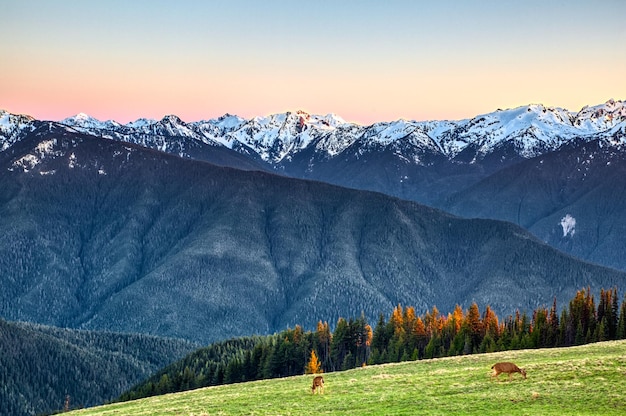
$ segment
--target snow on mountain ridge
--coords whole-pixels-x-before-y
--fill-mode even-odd
[[[114,129],[118,128],[122,126],[121,124],[113,120],[101,121],[84,113],[79,113],[75,115],[62,120],[58,123],[74,127],[78,127],[84,129],[102,129],[100,130]]]
[[[526,158],[532,157],[544,151],[557,148],[567,141],[577,137],[587,137],[606,132],[607,137],[612,135],[609,130],[616,122],[607,123],[608,118],[615,121],[616,117],[606,117],[602,120],[594,119],[594,114],[605,114],[607,107],[611,108],[611,114],[619,114],[624,103],[611,100],[606,103],[595,107],[591,111],[575,113],[559,108],[549,108],[539,104],[517,107],[512,109],[500,110],[457,122],[451,122],[451,128],[440,136],[441,146],[451,152],[447,157],[452,157],[466,146],[472,143],[477,146],[479,153],[486,154],[507,142],[511,142],[520,151],[520,155]],[[618,117],[618,123],[624,123],[626,117]],[[454,140],[454,145],[445,142]],[[598,120],[595,122],[587,121],[591,119]]]
[[[591,107],[586,106],[576,114],[574,123],[575,123],[577,127],[591,131],[599,131],[614,127],[626,121],[626,104],[622,101],[615,101],[612,99],[603,104]]]
[[[0,132],[6,132],[15,128],[23,127],[35,120],[33,117],[27,115],[15,114],[9,113],[8,111],[0,109]]]
[[[133,128],[140,128],[154,124],[158,121],[153,119],[140,118],[132,122],[125,124],[126,127]]]
[[[331,114],[325,116],[311,115],[302,111],[275,114],[264,117],[256,117],[243,123],[227,135],[233,139],[253,149],[260,155],[262,159],[271,163],[277,163],[308,147],[309,145],[339,128],[348,124],[339,117]]]
[[[527,158],[555,149],[573,138],[599,137],[621,141],[626,129],[626,104],[622,101],[610,100],[603,104],[584,108],[577,112],[535,104],[497,111],[458,121],[419,121],[401,120],[377,123],[367,126],[347,122],[335,114],[312,115],[303,111],[287,112],[249,119],[227,114],[215,119],[186,123],[173,114],[158,120],[140,119],[124,125],[111,120],[103,122],[82,113],[59,122],[85,133],[132,142],[161,150],[185,155],[185,146],[182,139],[214,146],[224,146],[231,149],[251,149],[269,164],[278,164],[285,160],[291,160],[297,153],[310,148],[317,154],[327,158],[335,157],[353,145],[363,146],[360,152],[393,146],[393,151],[414,153],[416,149],[441,153],[450,160],[471,145],[479,155],[485,155],[508,143],[520,156]],[[0,112],[0,133],[4,136],[10,122],[6,112]],[[8,147],[6,138],[3,147]]]
[[[461,127],[460,135],[479,145],[480,152],[486,153],[508,141],[513,142],[516,147],[520,149],[522,157],[531,157],[535,155],[534,149],[544,146],[555,148],[562,144],[564,138],[573,135],[568,131],[570,124],[568,117],[564,117],[563,110],[559,109],[547,109],[541,105],[531,105],[507,110],[502,110],[476,117],[470,120],[465,128]]]
[[[4,151],[17,141],[20,134],[23,130],[28,129],[32,131],[33,127],[33,122],[35,119],[27,115],[20,115],[12,114],[7,111],[0,109],[0,152]]]

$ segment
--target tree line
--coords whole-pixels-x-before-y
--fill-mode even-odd
[[[530,314],[517,312],[502,319],[488,306],[481,312],[478,305],[473,302],[467,310],[458,305],[449,314],[441,314],[436,307],[418,316],[413,306],[396,306],[387,320],[382,313],[373,329],[364,316],[348,319],[340,318],[332,332],[327,322],[318,322],[315,331],[304,331],[300,326],[267,336],[244,337],[212,344],[193,353],[166,368],[122,395],[121,401],[209,386],[296,375],[344,370],[367,365],[469,354],[533,348],[565,347],[607,340],[626,339],[626,296],[619,307],[617,288],[600,291],[598,303],[589,288],[579,290],[559,314],[556,297],[551,307],[538,307]]]

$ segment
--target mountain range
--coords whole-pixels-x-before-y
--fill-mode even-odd
[[[248,120],[228,114],[213,120],[186,123],[175,116],[129,123],[103,122],[83,114],[60,121],[46,121],[0,111],[0,317],[63,327],[159,335],[206,343],[235,336],[275,332],[299,324],[312,329],[317,321],[365,315],[370,321],[399,303],[425,310],[435,305],[445,313],[458,304],[489,304],[501,315],[569,299],[579,288],[624,287],[626,216],[626,108],[622,101],[611,101],[575,112],[535,104],[458,121],[394,121],[361,126],[332,115],[318,116],[296,111]],[[60,409],[67,393],[73,404],[94,404],[115,396],[129,385],[195,347],[192,343],[139,335],[72,330],[0,320],[2,407],[7,414],[29,414]]]
[[[488,304],[503,315],[559,300],[569,299],[577,289],[621,286],[625,273],[584,262],[555,250],[516,224],[485,219],[464,219],[420,204],[380,193],[340,187],[319,181],[301,180],[254,167],[268,162],[250,146],[226,146],[182,135],[170,122],[183,123],[173,116],[156,123],[142,121],[119,129],[147,129],[146,135],[109,136],[62,122],[47,122],[4,113],[0,117],[3,136],[0,155],[0,271],[3,289],[0,299],[1,317],[64,327],[144,333],[181,338],[205,343],[234,336],[273,332],[298,324],[311,328],[319,319],[335,322],[340,317],[365,315],[370,320],[399,303],[425,310],[435,305],[448,312],[457,304]],[[182,149],[210,155],[215,148],[220,160],[205,161]],[[335,125],[337,118],[328,117],[319,122],[328,129],[355,128]],[[231,115],[220,122],[225,125],[235,124]],[[391,153],[382,151],[379,162]]]
[[[317,180],[350,188],[375,191],[425,204],[465,217],[489,218],[510,221],[527,229],[544,242],[582,259],[626,271],[624,235],[626,228],[622,178],[625,169],[626,106],[623,101],[610,100],[603,104],[585,107],[577,112],[537,105],[501,110],[460,121],[407,121],[381,122],[366,126],[349,123],[335,115],[318,116],[299,111],[249,119],[227,114],[216,119],[187,123],[172,115],[159,120],[142,119],[124,125],[113,121],[99,121],[82,113],[59,122],[80,133],[132,143],[183,157],[246,170],[262,170],[296,178]],[[7,149],[22,132],[34,129],[40,122],[26,116],[19,116],[0,111],[0,149]]]

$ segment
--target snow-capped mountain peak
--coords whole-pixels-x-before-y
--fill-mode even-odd
[[[336,127],[347,124],[350,124],[341,117],[340,116],[333,113],[329,113],[322,117],[321,120],[326,124],[331,127]]]
[[[245,119],[236,115],[232,115],[227,113],[222,116],[218,118],[207,121],[206,123],[211,124],[218,126],[222,129],[227,130],[232,130],[238,127],[245,122]]]
[[[100,121],[84,113],[79,113],[73,116],[68,117],[60,121],[61,125],[62,124],[73,126],[88,126],[95,127],[102,123]]]
[[[619,124],[626,122],[626,104],[622,101],[616,101],[612,99],[603,104],[591,107],[586,106],[577,113],[574,120],[574,124],[579,128],[595,132],[609,129]]]
[[[157,121],[158,120],[144,118],[140,118],[136,120],[131,122],[130,122],[124,125],[127,127],[135,129],[139,129],[156,123]]]
[[[0,109],[0,131],[7,131],[16,127],[22,126],[27,124],[35,120],[33,117],[26,115],[22,115],[12,114],[5,110]]]
[[[576,114],[561,108],[546,107],[540,104],[533,104],[504,110],[498,110],[494,112],[477,116],[472,119],[451,123],[451,128],[441,135],[442,147],[448,148],[446,141],[452,139],[456,142],[456,146],[452,146],[452,153],[458,153],[465,146],[472,144],[477,146],[479,153],[486,154],[507,143],[511,143],[522,157],[527,158],[532,157],[551,149],[553,150],[572,138],[582,138],[605,133],[610,137],[610,129],[616,124],[605,117],[601,119],[593,114],[605,114],[607,104],[589,109],[584,109]],[[618,115],[621,102],[608,105]],[[619,122],[625,122],[623,118]]]
[[[27,115],[20,115],[12,114],[4,110],[0,109],[0,152],[5,150],[17,141],[21,132],[26,130],[30,131],[34,128],[33,123],[35,119]]]
[[[179,125],[185,124],[178,116],[174,115],[165,115],[160,121],[160,123],[164,124]]]
[[[536,104],[501,110],[458,121],[418,121],[402,120],[375,123],[368,126],[349,123],[335,114],[317,115],[298,110],[247,119],[227,113],[216,119],[187,123],[175,115],[167,115],[160,120],[140,119],[123,125],[111,120],[102,122],[82,112],[59,122],[76,130],[102,137],[128,141],[181,155],[187,155],[186,146],[192,143],[226,147],[244,153],[254,152],[269,165],[277,166],[290,161],[304,150],[311,149],[317,157],[334,158],[352,146],[361,147],[355,154],[379,151],[387,147],[396,154],[409,153],[415,155],[421,152],[439,153],[442,157],[452,160],[462,153],[475,152],[474,158],[481,158],[505,146],[523,158],[529,158],[555,149],[571,139],[607,138],[616,143],[623,143],[626,130],[626,107],[622,101],[612,99],[603,104],[584,108],[577,112]],[[9,135],[6,131],[15,124],[15,116],[0,111],[0,130],[5,138]],[[5,149],[9,139],[3,139]],[[418,163],[418,157],[412,157],[413,162]]]
[[[84,113],[79,113],[71,117],[61,120],[60,123],[68,126],[81,128],[86,129],[115,129],[121,127],[121,124],[113,120],[101,121]]]

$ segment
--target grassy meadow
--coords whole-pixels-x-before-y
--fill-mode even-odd
[[[69,414],[78,416],[95,415],[302,415],[334,414],[385,415],[626,415],[626,341],[612,341],[576,347],[564,348],[512,351],[372,366],[346,371],[325,374],[325,391],[323,395],[312,395],[310,387],[313,376],[309,375],[213,387],[75,411]],[[513,361],[527,371],[528,377],[525,381],[520,374],[514,374],[510,382],[506,374],[499,375],[500,380],[492,380],[490,367],[497,361]]]

